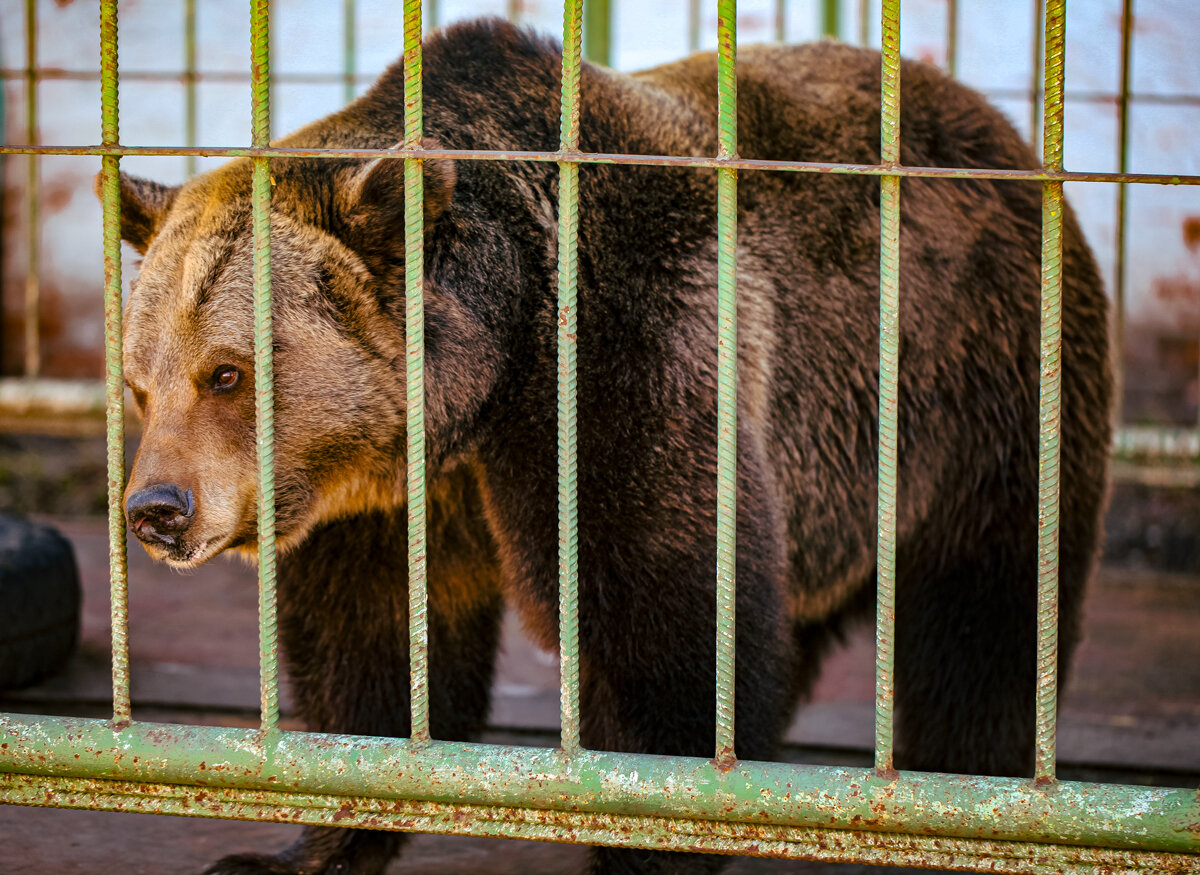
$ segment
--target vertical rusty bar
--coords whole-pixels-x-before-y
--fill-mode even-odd
[[[786,0],[775,0],[774,9],[774,40],[781,43],[786,41],[787,8],[787,4]]]
[[[689,0],[688,11],[688,48],[689,52],[694,52],[698,51],[700,46],[701,4],[700,0]]]
[[[578,183],[579,165],[575,161],[559,161],[558,300],[558,386],[557,390],[558,466],[559,599],[561,749],[570,754],[580,748],[580,680],[578,603],[577,376]],[[564,0],[560,135],[560,150],[566,155],[579,151],[580,119],[582,0]]]
[[[737,310],[736,306],[737,172],[732,168],[720,168],[718,172],[718,354],[717,536],[716,705],[716,761],[731,764],[736,758],[734,740],[735,697],[737,404]],[[736,73],[737,15],[736,0],[718,0],[718,158],[729,159],[737,157],[737,90]]]
[[[523,4],[522,0],[506,0],[506,16],[508,20],[514,23],[519,23],[522,16],[523,8]]]
[[[428,647],[425,434],[423,255],[424,224],[423,219],[423,160],[406,157],[404,166],[405,190],[406,393],[408,542],[411,738],[419,742],[429,741]],[[405,149],[420,148],[423,126],[422,85],[422,5],[420,0],[404,0],[404,51]]]
[[[110,596],[113,692],[113,723],[119,727],[131,721],[129,683],[127,558],[123,499],[125,471],[124,444],[124,385],[122,359],[122,297],[119,156],[103,156],[102,161],[101,194],[103,210],[106,417],[108,518],[109,526]],[[102,142],[107,146],[119,143],[118,104],[117,0],[102,0],[100,9]]]
[[[1114,391],[1115,397],[1113,415],[1114,427],[1119,429],[1123,422],[1125,371],[1126,260],[1127,256],[1127,183],[1119,182],[1117,192],[1117,209],[1115,237],[1113,355]],[[1122,0],[1120,90],[1118,101],[1118,172],[1127,174],[1129,163],[1129,128],[1130,86],[1133,16],[1133,0]]]
[[[870,0],[860,0],[859,5],[859,44],[864,47],[868,46],[870,42],[870,9],[871,5]]]
[[[1034,0],[1034,44],[1032,57],[1030,95],[1031,102],[1030,113],[1030,143],[1037,143],[1040,137],[1040,129],[1044,48],[1044,35],[1042,27],[1044,16],[1044,0]]]
[[[185,48],[184,71],[185,99],[185,141],[188,146],[195,146],[197,142],[197,53],[196,30],[196,0],[184,0],[184,44]],[[195,175],[197,168],[197,156],[188,154],[185,159],[185,172],[188,177]]]
[[[343,0],[343,76],[344,100],[348,103],[354,99],[356,86],[355,80],[357,55],[356,50],[356,29],[357,17],[356,0]]]
[[[947,62],[946,68],[951,77],[957,77],[958,39],[958,0],[947,0],[946,58]]]
[[[41,368],[41,354],[39,328],[40,298],[41,233],[40,220],[40,156],[29,154],[26,195],[28,234],[28,262],[25,284],[24,316],[25,376],[31,379],[39,376]],[[26,62],[26,123],[28,142],[33,145],[39,143],[38,120],[38,38],[36,0],[26,0],[25,10]]]
[[[1044,182],[1043,187],[1043,223],[1041,301],[1041,362],[1039,431],[1038,605],[1037,682],[1035,729],[1035,778],[1040,784],[1055,780],[1058,624],[1058,550],[1061,371],[1061,316],[1063,189],[1061,182]],[[1064,68],[1065,40],[1065,0],[1048,0],[1045,13],[1045,103],[1043,144],[1044,166],[1051,170],[1063,170]]]
[[[254,237],[254,320],[257,453],[259,470],[258,505],[258,553],[261,727],[265,733],[276,728],[279,714],[278,697],[274,458],[273,329],[271,294],[271,178],[268,158],[254,158],[252,168],[252,217]],[[251,38],[252,142],[255,147],[269,146],[270,118],[270,0],[251,0]]]
[[[882,774],[893,772],[896,510],[897,488],[900,241],[900,177],[885,176],[881,177],[880,332],[878,503],[875,754],[875,769]],[[881,19],[882,70],[881,105],[881,163],[890,167],[900,164],[900,0],[883,0]]]

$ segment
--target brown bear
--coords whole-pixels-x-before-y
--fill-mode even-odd
[[[1033,768],[1041,186],[1027,181],[905,179],[902,184],[897,635],[898,765],[914,769],[1021,776]],[[694,168],[585,164],[580,168],[579,321],[579,495],[582,739],[587,748],[712,757],[714,741],[716,378],[716,172]],[[408,734],[402,162],[274,158],[272,162],[279,590],[282,645],[300,710],[313,730],[399,736]],[[739,378],[736,728],[739,757],[770,760],[795,702],[811,687],[822,655],[847,620],[869,613],[875,583],[880,180],[872,177],[790,172],[741,172],[738,210]],[[508,601],[543,647],[556,646],[557,575],[555,393],[557,168],[553,163],[426,160],[425,280],[432,732],[439,739],[469,739],[485,721],[501,603]],[[187,568],[226,550],[253,551],[256,537],[249,161],[235,160],[176,189],[122,177],[123,236],[146,256],[126,309],[125,375],[144,417],[144,433],[125,498],[129,526],[153,556]],[[502,22],[483,21],[437,31],[424,42],[424,133],[445,149],[556,150],[559,133],[560,47]],[[738,61],[740,154],[749,158],[878,164],[880,59],[876,52],[828,44],[742,49]],[[1097,548],[1110,436],[1106,297],[1077,223],[1068,212],[1064,231],[1060,663],[1064,670],[1078,635],[1079,605]],[[686,156],[716,154],[716,57],[708,53],[631,76],[583,65],[582,151]],[[1037,160],[998,111],[927,64],[903,65],[902,158],[904,165],[1035,169]],[[226,857],[210,873],[380,873],[400,846],[399,834],[311,827],[284,855]],[[393,148],[403,139],[402,73],[398,64],[350,106],[278,142],[282,146]],[[591,872],[716,872],[719,858],[596,848]]]

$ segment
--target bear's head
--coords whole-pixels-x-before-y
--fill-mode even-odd
[[[143,423],[142,437],[124,497],[128,525],[151,555],[179,568],[192,567],[227,549],[253,558],[256,550],[257,479],[254,304],[255,244],[252,229],[251,162],[239,159],[176,188],[120,175],[122,237],[145,257],[129,294],[124,321],[124,373]],[[374,508],[404,503],[405,369],[403,274],[403,161],[383,157],[368,163],[273,160],[270,268],[274,321],[276,533],[280,551],[295,545],[321,520]],[[428,230],[448,203],[456,179],[452,162],[427,160],[425,213]]]

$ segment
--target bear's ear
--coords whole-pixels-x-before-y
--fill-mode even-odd
[[[376,158],[357,169],[352,176],[341,185],[336,195],[336,208],[343,227],[359,240],[354,241],[375,255],[403,240],[404,212],[404,161],[398,158]],[[450,202],[456,181],[455,162],[449,159],[429,158],[423,164],[425,234],[429,234]],[[423,149],[441,148],[437,142],[426,138],[422,143]]]
[[[121,237],[132,245],[139,253],[144,254],[160,228],[179,189],[122,173],[119,176],[121,213],[120,217]],[[102,199],[102,173],[95,176],[94,187],[97,197]]]

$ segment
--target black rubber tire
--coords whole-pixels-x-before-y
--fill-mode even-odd
[[[79,637],[81,590],[74,554],[70,544],[55,528],[0,514],[0,672],[0,689],[12,689],[34,684],[60,669],[74,650]]]

